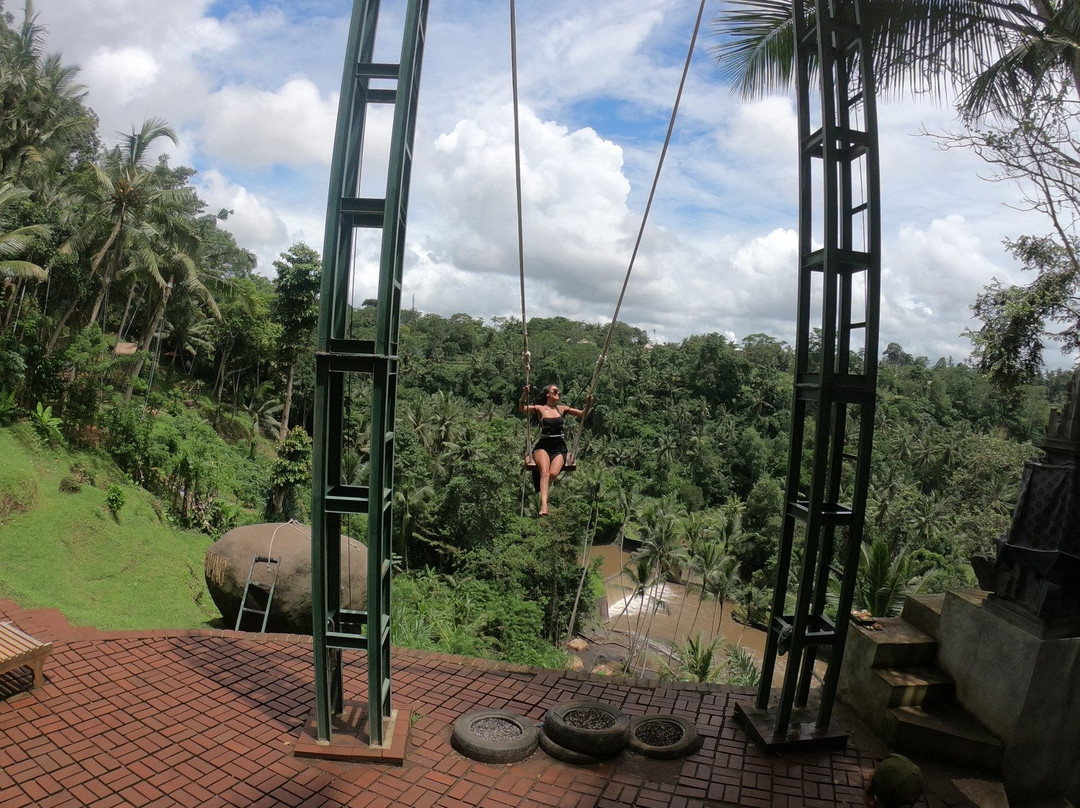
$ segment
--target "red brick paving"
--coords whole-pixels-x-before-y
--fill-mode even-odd
[[[292,756],[314,702],[311,638],[211,630],[111,632],[72,627],[56,609],[22,610],[13,601],[0,599],[0,619],[10,619],[32,636],[55,643],[43,688],[28,693],[28,671],[0,675],[0,804],[3,808],[89,806],[96,808],[456,808],[472,806],[499,808],[805,808],[862,805],[862,773],[887,751],[880,741],[839,706],[832,726],[852,731],[847,751],[806,751],[778,757],[762,754],[733,721],[734,703],[753,698],[746,689],[616,680],[398,649],[393,653],[394,703],[412,705],[412,725],[404,765],[348,764]],[[694,720],[704,740],[702,750],[682,761],[650,761],[628,751],[604,765],[574,767],[554,761],[540,750],[516,765],[490,765],[463,758],[450,747],[451,724],[460,714],[481,707],[511,710],[539,721],[551,706],[576,697],[607,701],[630,715],[671,711]],[[928,782],[927,808],[972,806],[946,776],[936,776]],[[345,697],[356,700],[366,698],[366,670],[361,656],[346,666]]]

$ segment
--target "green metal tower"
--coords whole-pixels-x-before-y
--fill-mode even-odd
[[[796,37],[800,183],[798,296],[794,404],[781,545],[767,643],[754,710],[741,710],[740,718],[763,745],[775,748],[806,743],[846,743],[846,734],[828,733],[849,621],[863,533],[874,424],[880,295],[880,199],[875,100],[871,58],[862,26],[859,0],[795,0],[793,12]],[[777,655],[788,655],[779,699],[771,699]],[[817,706],[808,703],[817,662],[827,662]],[[837,620],[825,614],[831,579],[838,588]],[[800,560],[791,612],[789,578],[794,560]]]
[[[354,0],[341,89],[326,219],[316,363],[316,387],[313,450],[312,561],[313,626],[317,732],[319,741],[330,741],[332,715],[342,712],[343,652],[364,650],[367,658],[369,739],[372,746],[383,746],[391,708],[390,639],[390,581],[395,405],[401,287],[409,182],[428,0],[408,0],[399,64],[373,62],[380,0]],[[377,309],[374,333],[358,339],[350,326],[352,289],[358,269],[354,250],[360,230],[380,235]],[[342,607],[341,554],[342,520],[351,514],[367,514],[367,601],[365,610]],[[342,464],[346,430],[348,391],[353,383],[370,390],[370,466],[368,486],[357,485],[344,476]],[[392,107],[393,119],[384,197],[361,197],[361,172],[366,152],[375,153],[368,141],[370,109],[380,105]]]

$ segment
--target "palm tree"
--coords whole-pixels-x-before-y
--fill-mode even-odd
[[[725,543],[711,539],[695,545],[691,559],[691,569],[700,576],[700,592],[691,627],[696,625],[708,585],[709,579],[715,576],[717,570],[727,563],[725,559],[731,558],[725,552]]]
[[[707,683],[718,682],[725,666],[716,659],[720,639],[714,638],[707,644],[699,631],[694,637],[687,637],[685,643],[675,644],[675,663],[673,667],[670,656],[661,678],[670,678],[680,681]]]
[[[422,484],[415,480],[407,478],[394,487],[395,507],[395,514],[400,520],[399,543],[399,554],[403,560],[405,570],[409,570],[408,550],[417,527],[417,523],[422,520],[425,508],[435,493],[432,485]]]
[[[38,182],[30,175],[41,175],[41,170],[57,155],[70,160],[73,145],[82,137],[93,132],[95,124],[81,103],[87,91],[74,81],[79,68],[62,66],[60,54],[43,55],[46,28],[38,24],[32,2],[26,2],[22,25],[7,38],[0,53],[0,176],[11,178],[18,184],[38,189]]]
[[[861,545],[860,563],[856,583],[855,601],[856,605],[869,611],[873,616],[880,617],[894,616],[900,612],[907,595],[917,592],[928,578],[928,574],[920,576],[914,575],[912,562],[906,549],[902,549],[893,557],[885,540],[879,538],[871,546],[865,543]]]
[[[17,279],[21,282],[46,280],[48,276],[45,270],[36,264],[18,258],[26,253],[35,238],[47,236],[50,229],[44,225],[36,224],[21,227],[8,231],[0,231],[0,283],[10,278]],[[30,192],[26,189],[6,184],[0,186],[0,219],[5,208],[30,196]],[[6,331],[18,292],[14,288],[4,317],[3,326]]]
[[[1075,93],[1080,86],[1080,8],[1069,0],[1025,0],[1011,3],[981,0],[874,0],[861,4],[862,21],[868,37],[878,87],[881,92],[928,91],[940,96],[952,81],[964,87],[959,106],[966,118],[978,118],[988,113],[1020,110],[1032,91],[1065,76],[1070,79]],[[713,49],[722,74],[740,89],[745,98],[791,87],[795,73],[795,39],[792,0],[728,0],[727,8],[714,19],[714,31],[722,42]],[[808,13],[813,14],[813,3],[807,3]]]
[[[50,230],[47,226],[40,224],[22,226],[6,232],[0,231],[0,277],[11,278],[26,278],[39,281],[47,280],[47,271],[33,263],[16,259],[27,252],[34,238],[47,236]],[[6,183],[0,186],[0,214],[9,206],[31,197],[29,189]]]
[[[141,354],[132,371],[124,401],[130,400],[135,380],[142,371],[145,356],[153,339],[158,335],[174,287],[178,287],[198,301],[217,319],[222,316],[215,299],[203,282],[194,260],[187,253],[159,242],[163,254],[145,262],[145,267],[161,294],[145,329],[140,347]]]
[[[637,537],[643,544],[641,552],[656,563],[659,575],[666,580],[682,580],[682,570],[689,561],[683,539],[685,535],[681,528],[681,513],[671,496],[656,500],[651,500],[644,505],[638,518]]]
[[[133,130],[122,143],[107,153],[102,161],[89,165],[84,171],[84,189],[86,200],[96,208],[62,248],[62,252],[92,251],[90,273],[101,275],[101,284],[88,321],[96,320],[114,277],[126,270],[142,268],[152,273],[157,271],[163,255],[166,262],[180,261],[183,254],[190,261],[190,245],[176,240],[177,213],[190,205],[190,193],[187,189],[167,187],[164,176],[150,167],[147,153],[155,141],[164,137],[179,145],[177,135],[162,119],[150,118],[145,121],[139,131]],[[62,316],[45,348],[49,351],[55,346],[69,318],[80,305],[76,299]]]
[[[588,573],[592,566],[589,561],[589,552],[596,533],[600,505],[606,495],[606,479],[602,467],[592,465],[576,479],[590,506],[583,542],[581,563],[582,569],[568,627],[568,635],[572,635],[582,592]]]
[[[735,643],[727,643],[724,647],[726,655],[722,665],[722,678],[724,683],[738,686],[757,687],[760,676],[760,671],[756,664],[752,655],[747,649]]]
[[[739,566],[737,559],[729,555],[723,555],[716,560],[715,566],[708,570],[703,580],[703,591],[712,595],[716,600],[717,608],[714,608],[714,614],[719,613],[716,617],[716,627],[715,636],[722,637],[723,606],[726,601],[736,595],[740,587]]]
[[[661,599],[657,587],[659,579],[658,571],[652,559],[639,553],[631,556],[630,562],[621,570],[629,581],[632,594],[625,602],[622,610],[612,623],[613,627],[617,624],[619,618],[627,613],[629,606],[635,599],[639,599],[639,607],[634,628],[629,631],[630,641],[627,659],[623,669],[628,672],[632,669],[637,654],[638,640],[642,637],[641,630],[643,619],[647,610],[645,598],[651,594],[660,609]],[[642,638],[642,644],[647,650],[648,636]]]

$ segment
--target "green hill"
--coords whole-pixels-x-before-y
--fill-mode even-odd
[[[220,616],[205,589],[202,558],[211,539],[204,534],[175,530],[164,521],[152,497],[142,489],[125,483],[115,466],[99,457],[43,446],[26,424],[0,430],[0,457],[4,458],[0,472],[0,596],[14,599],[23,607],[58,607],[71,623],[115,630],[141,628],[198,628]],[[105,502],[109,485],[119,485],[125,501],[115,518]]]

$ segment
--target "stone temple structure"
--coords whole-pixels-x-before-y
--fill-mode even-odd
[[[1080,371],[1074,372],[1068,403],[1062,412],[1052,411],[1046,437],[1040,444],[1046,454],[1042,459],[1026,462],[1019,494],[1008,533],[998,540],[996,559],[976,554],[971,560],[981,588],[992,593],[991,600],[1029,618],[1042,628],[1044,635],[1080,636]]]

